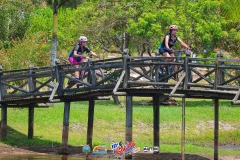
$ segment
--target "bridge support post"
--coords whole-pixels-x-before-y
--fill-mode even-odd
[[[129,142],[132,141],[132,116],[133,112],[132,105],[132,96],[126,96],[126,129],[125,140]]]
[[[182,160],[185,160],[185,114],[186,100],[185,98],[182,98],[182,132],[181,136],[182,134],[181,139],[181,154]]]
[[[89,104],[88,117],[88,121],[87,136],[87,143],[90,147],[91,149],[93,148],[92,143],[93,130],[94,114],[95,101],[93,100],[89,100]]]
[[[218,148],[219,142],[218,144],[219,136],[219,98],[212,99],[214,100],[214,160],[218,160]],[[221,63],[217,60],[215,66],[215,79],[214,83],[213,87],[214,85],[214,90],[217,90],[218,89],[218,85],[222,83],[222,80],[224,80],[221,74],[220,67],[219,67]]]
[[[133,122],[132,117],[133,113],[132,104],[132,98],[134,97],[130,96],[126,96],[126,127],[125,142],[126,140],[125,144],[127,142],[131,142],[132,140],[132,124]],[[132,159],[132,155],[125,155],[125,159]]]
[[[1,140],[5,140],[7,135],[7,105],[3,104],[1,104],[1,114],[0,129],[0,135]],[[1,102],[3,100],[3,96],[6,92],[6,88],[4,86],[1,81],[2,81],[2,74],[3,76],[2,70],[2,66],[0,66],[0,98]]]
[[[67,155],[68,153],[68,143],[69,127],[69,123],[70,107],[70,102],[68,101],[66,102],[64,102],[64,112],[63,123],[62,138],[62,147],[61,154]]]
[[[32,139],[33,138],[34,126],[34,105],[30,106],[29,107],[28,123],[28,139]],[[28,78],[28,82],[29,92],[30,92],[34,91],[36,88],[36,81],[35,83],[36,78],[32,77],[30,77]],[[29,74],[31,75],[35,74],[35,73],[34,69],[33,71],[34,65],[30,65],[29,69],[30,68]]]
[[[160,150],[159,140],[160,130],[160,119],[159,121],[160,117],[159,108],[160,104],[159,95],[155,95],[154,97],[153,95],[153,116],[154,120],[153,125],[154,131],[153,129],[154,134],[153,132],[154,138],[154,144],[152,145],[157,146],[158,146]]]
[[[7,106],[2,104],[1,113],[1,125],[0,123],[1,131],[1,139],[4,140],[6,139],[7,135]]]
[[[219,99],[217,98],[215,99],[214,100],[214,160],[218,160],[218,148],[219,142],[218,144],[219,136]]]
[[[34,106],[30,106],[29,109],[28,125],[28,139],[32,139],[33,138],[34,128]]]

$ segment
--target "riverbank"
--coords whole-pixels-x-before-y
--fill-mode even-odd
[[[113,154],[103,155],[90,155],[92,154],[87,155],[81,152],[82,148],[83,147],[70,147],[68,148],[69,154],[67,155],[60,155],[59,152],[62,149],[59,147],[43,147],[45,146],[39,147],[31,147],[33,146],[23,147],[19,148],[4,144],[0,144],[0,159],[5,159],[5,160],[14,158],[21,159],[31,158],[34,159],[41,157],[41,159],[49,159],[49,157],[59,159],[80,159],[88,157],[86,158],[93,159],[103,158],[110,159],[118,159]],[[132,159],[139,160],[149,159],[168,160],[181,159],[181,154],[179,153],[158,153],[160,154],[145,153],[141,151],[132,156]],[[202,156],[194,154],[185,154],[185,159],[190,160],[214,160],[213,156]],[[220,155],[218,160],[240,160],[240,155],[228,155],[226,156]]]

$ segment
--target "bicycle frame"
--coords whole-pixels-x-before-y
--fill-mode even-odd
[[[153,67],[152,75],[155,76],[156,81],[163,82],[167,82],[171,77],[176,81],[178,81],[178,73],[182,72],[184,67],[180,68],[181,66],[177,64],[165,64],[167,65],[162,65]],[[181,57],[182,57],[183,52],[187,56],[192,57],[193,55],[193,53],[189,50],[176,50],[174,51],[175,57],[169,57],[169,59],[172,59],[168,62],[170,63],[179,63],[183,62]],[[174,67],[177,65],[178,68],[177,71],[174,72]],[[192,77],[190,74],[190,78],[192,79]],[[154,74],[157,73],[158,75]]]

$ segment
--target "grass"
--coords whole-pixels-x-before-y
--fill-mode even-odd
[[[36,108],[34,120],[34,139],[27,139],[28,125],[28,109],[18,109],[8,108],[8,132],[6,141],[0,141],[0,146],[6,144],[19,147],[30,146],[60,146],[62,142],[63,107],[64,103],[59,103],[49,108]],[[210,100],[191,100],[187,99],[186,106],[186,140],[185,153],[204,155],[213,155],[214,125],[214,113],[213,102]],[[93,145],[101,145],[110,146],[113,141],[118,142],[125,140],[125,109],[115,105],[112,100],[109,101],[96,101],[94,118],[93,141]],[[161,152],[181,152],[181,138],[182,116],[182,106],[160,106],[160,147]],[[151,99],[134,97],[133,100],[133,139],[136,143],[136,147],[153,146],[153,111],[151,105],[143,106],[142,103],[151,101]],[[240,145],[240,128],[239,124],[240,116],[240,110],[239,106],[231,106],[229,101],[220,101],[219,118],[219,145]],[[81,146],[86,143],[88,106],[88,102],[75,102],[71,104],[69,132],[69,145],[74,146]],[[240,154],[240,150],[228,149],[219,149],[219,155],[233,155]],[[121,97],[121,101],[125,104],[125,99]],[[181,104],[181,99],[177,99],[178,103]]]

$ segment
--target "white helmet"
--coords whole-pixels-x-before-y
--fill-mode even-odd
[[[86,42],[87,40],[88,39],[84,36],[80,36],[79,39],[80,42]]]
[[[170,25],[169,28],[171,30],[178,30],[178,27],[175,25]]]

